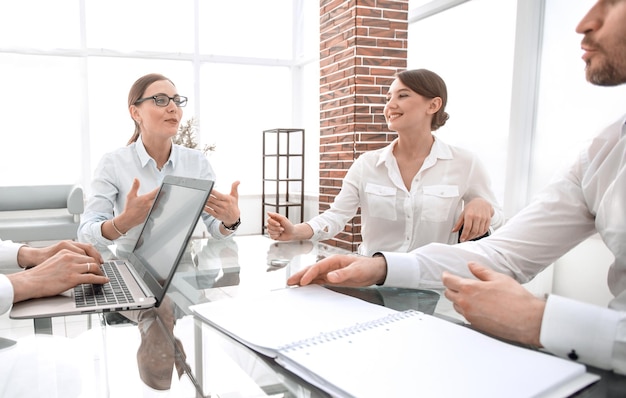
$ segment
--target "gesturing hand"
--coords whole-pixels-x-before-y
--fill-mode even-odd
[[[238,206],[238,188],[240,181],[236,181],[232,184],[230,194],[224,194],[212,189],[211,194],[205,206],[205,211],[217,219],[221,221],[226,225],[234,225],[240,217],[240,210]]]
[[[136,177],[128,194],[127,194],[125,207],[121,215],[117,218],[121,220],[116,219],[117,228],[125,232],[134,227],[144,222],[157,194],[159,189],[157,188],[146,194],[142,195],[138,195],[140,184],[139,180]]]
[[[278,213],[268,212],[268,217],[266,223],[267,231],[270,238],[281,241],[288,241],[294,239],[294,225],[284,216]]]

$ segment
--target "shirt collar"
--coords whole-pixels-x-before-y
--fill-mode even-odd
[[[154,160],[148,153],[143,143],[141,134],[139,136],[135,144],[135,148],[141,163],[141,166],[144,167],[151,161],[156,164]],[[173,144],[169,159],[164,166],[171,162],[173,167],[176,163],[177,156],[178,150],[177,146]]]
[[[440,159],[453,159],[453,155],[450,146],[435,136],[434,135],[435,140],[429,156],[434,156]]]
[[[382,148],[380,156],[377,162],[376,166],[380,166],[382,164],[394,159],[393,156],[393,149],[397,143],[398,139],[399,138],[396,138],[388,145],[383,148]]]
[[[434,136],[434,142],[429,155],[428,154],[427,159],[432,159],[433,161],[436,159],[452,159],[453,157],[452,152],[450,146]],[[377,166],[392,160],[396,161],[393,156],[393,149],[397,144],[398,138],[395,138],[390,144],[383,148],[381,154],[377,163]]]

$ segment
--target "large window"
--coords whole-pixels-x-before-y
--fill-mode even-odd
[[[426,68],[440,75],[446,83],[448,90],[448,104],[446,110],[451,115],[446,125],[436,132],[437,137],[450,144],[466,148],[479,155],[491,173],[492,185],[501,205],[504,198],[512,75],[515,32],[516,0],[483,0],[466,2],[409,25],[408,69]],[[412,9],[417,5],[411,2]]]
[[[216,150],[209,157],[218,175],[218,188],[225,191],[233,180],[241,180],[240,194],[260,194],[261,137],[264,129],[280,127],[303,127],[314,136],[319,129],[317,102],[319,95],[317,77],[314,90],[302,79],[314,77],[306,71],[310,65],[318,66],[319,38],[319,3],[302,0],[242,0],[237,2],[141,0],[126,1],[120,0],[24,0],[0,3],[0,69],[3,91],[0,101],[4,114],[0,152],[0,186],[81,182],[88,192],[93,171],[103,154],[125,145],[135,129],[126,106],[128,91],[136,78],[151,72],[162,73],[173,80],[180,94],[190,98],[183,119],[194,117],[198,120],[201,145],[216,144]],[[318,192],[316,178],[307,180],[307,192]],[[317,172],[317,161],[309,169]]]
[[[580,45],[582,36],[574,31],[578,23],[595,2],[595,0],[586,0],[573,2],[566,0],[548,0],[546,4],[545,25],[542,54],[541,73],[538,100],[537,128],[533,148],[531,175],[531,193],[535,193],[548,183],[555,173],[568,165],[586,144],[606,126],[624,114],[626,99],[626,85],[614,87],[601,87],[592,85],[586,81]]]
[[[467,148],[480,155],[490,171],[495,191],[509,217],[522,207],[577,155],[582,146],[604,126],[623,114],[626,97],[626,86],[609,88],[594,86],[585,81],[584,66],[580,44],[582,36],[575,32],[576,25],[596,1],[590,0],[572,2],[567,0],[431,0],[412,0],[410,6],[415,22],[409,25],[409,68],[428,68],[440,74],[448,84],[450,121],[437,133],[444,141]],[[415,10],[423,10],[425,17],[421,20]]]
[[[1,132],[2,142],[0,146],[0,185],[18,185],[70,183],[81,180],[82,126],[82,114],[85,110],[84,103],[84,80],[75,78],[82,74],[83,66],[80,58],[56,56],[44,56],[17,54],[0,54],[0,69],[2,93],[0,97],[0,107],[3,117]]]

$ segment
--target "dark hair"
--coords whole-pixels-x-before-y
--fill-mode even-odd
[[[431,123],[432,132],[444,125],[449,118],[449,114],[445,110],[447,102],[447,88],[445,83],[441,77],[435,73],[426,69],[417,69],[413,70],[408,70],[397,73],[396,76],[402,83],[413,91],[422,96],[431,99],[437,97],[441,98],[442,102],[442,106],[433,116]]]
[[[151,73],[141,77],[135,81],[130,90],[128,96],[128,106],[129,108],[142,98],[148,86],[155,82],[160,81],[167,80],[174,85],[174,83],[168,78],[160,74],[155,73]],[[129,145],[134,142],[136,142],[140,134],[140,127],[137,121],[133,119],[135,126],[135,130],[127,145]]]

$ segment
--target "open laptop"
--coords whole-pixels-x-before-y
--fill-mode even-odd
[[[165,294],[213,187],[213,181],[166,175],[151,208],[133,250],[125,260],[112,260],[105,263],[102,267],[112,281],[104,285],[83,284],[60,295],[29,300],[14,304],[9,317],[16,319],[48,317],[103,312],[143,309],[159,305]],[[92,299],[92,291],[106,290],[105,299]],[[121,290],[122,302],[114,302],[111,296],[113,290]],[[127,284],[127,289],[120,289],[116,279],[121,279]]]

